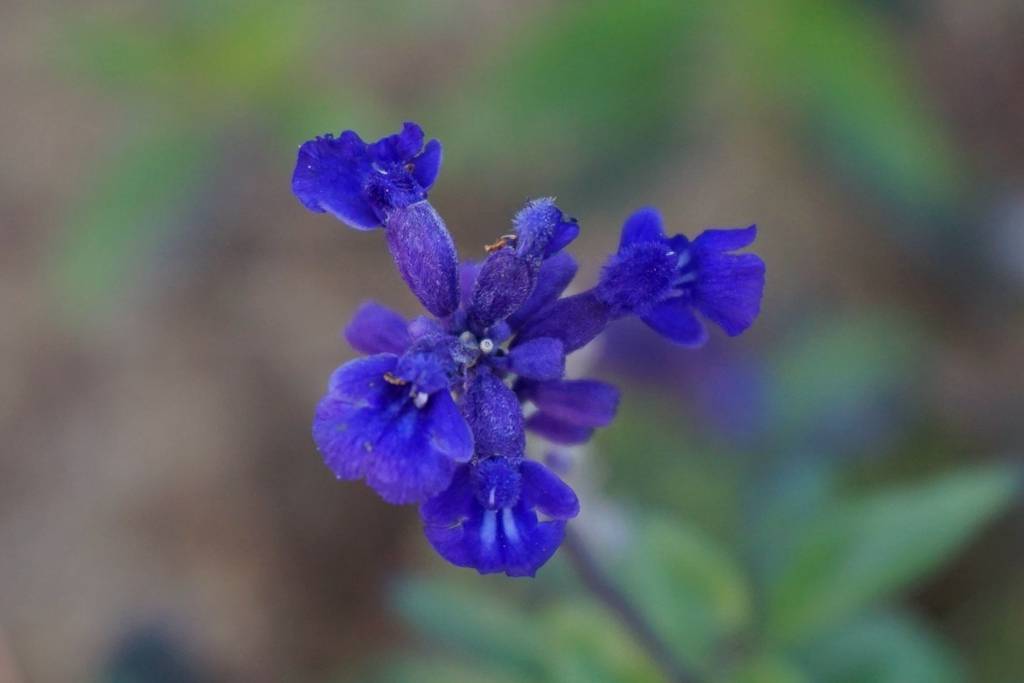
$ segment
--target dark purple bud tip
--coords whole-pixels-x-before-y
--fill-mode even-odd
[[[514,223],[517,237],[516,250],[518,254],[526,258],[541,259],[547,258],[557,253],[577,237],[579,233],[579,227],[575,218],[566,218],[563,213],[554,203],[554,198],[544,198],[531,201],[515,216]]]

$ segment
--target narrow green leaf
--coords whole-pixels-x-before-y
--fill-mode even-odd
[[[780,448],[801,450],[824,443],[861,455],[858,449],[870,445],[891,427],[890,409],[913,385],[924,363],[923,341],[917,331],[898,315],[877,313],[866,316],[816,319],[800,327],[786,345],[782,345],[784,351],[772,364],[768,398],[774,437]]]
[[[732,2],[730,18],[737,37],[732,44],[740,59],[750,88],[798,118],[794,123],[807,133],[816,153],[824,153],[834,166],[893,205],[912,212],[918,218],[942,216],[963,195],[961,165],[937,114],[930,109],[903,43],[893,27],[863,3],[849,1],[819,2],[812,0],[769,0],[758,3]],[[901,228],[933,229],[942,225],[941,221],[906,222]]]
[[[533,619],[514,604],[492,594],[470,589],[466,585],[435,579],[407,579],[398,584],[394,593],[394,603],[401,615],[427,638],[463,654],[519,675],[537,675],[544,644]]]
[[[735,673],[727,679],[731,683],[809,683],[809,679],[799,670],[790,663],[778,656],[763,654],[743,663]]]
[[[896,613],[888,613],[865,617],[819,639],[806,649],[804,660],[816,683],[904,683],[920,681],[930,683],[959,683],[965,680],[963,668],[953,653],[941,642],[909,616]]]
[[[646,517],[637,524],[635,545],[616,573],[624,588],[682,659],[695,667],[703,667],[717,644],[744,628],[750,621],[751,597],[747,580],[733,559],[710,538],[679,520]]]
[[[732,537],[739,525],[739,472],[742,462],[737,458],[724,454],[686,429],[686,422],[673,398],[655,394],[632,393],[621,407],[614,429],[598,431],[597,445],[609,469],[609,493],[642,503],[647,507],[660,509],[687,520],[718,538]],[[644,467],[637,467],[637,444],[643,444]],[[651,471],[659,472],[659,476],[650,476]]]
[[[767,474],[752,481],[748,495],[748,511],[743,542],[749,552],[759,585],[769,584],[784,569],[796,546],[821,511],[828,509],[835,494],[835,463],[822,457],[792,458]]]
[[[585,599],[570,601],[564,601],[541,614],[538,625],[546,641],[552,645],[544,655],[545,678],[553,683],[662,683],[662,673],[657,669],[647,653],[641,649],[628,632],[603,608]]]
[[[524,680],[520,678],[506,675],[484,664],[477,665],[450,659],[440,659],[436,657],[416,657],[407,655],[400,657],[392,657],[384,664],[376,668],[370,679],[375,683],[528,683],[537,679]]]
[[[80,205],[72,210],[54,254],[53,266],[57,291],[70,310],[88,313],[110,299],[115,291],[128,285],[130,274],[140,270],[139,258],[144,248],[169,230],[182,227],[175,223],[193,209],[192,195],[208,176],[208,151],[205,138],[191,130],[177,129],[155,129],[124,145],[122,149],[100,166]]]
[[[582,182],[598,173],[616,173],[619,186],[627,178],[623,168],[641,162],[650,165],[654,154],[671,149],[667,142],[686,114],[682,104],[699,69],[694,38],[709,3],[668,0],[637,0],[628,4],[613,0],[597,0],[593,2],[556,4],[539,10],[518,30],[510,33],[507,44],[494,51],[494,58],[485,60],[469,83],[477,84],[455,101],[464,105],[443,137],[453,145],[490,154],[496,132],[507,139],[530,142],[505,148],[503,154],[509,164],[521,168],[525,162],[533,175],[564,174],[571,169],[573,178]],[[473,164],[473,160],[462,154],[455,164]],[[452,99],[446,96],[444,107],[451,111]],[[543,164],[536,163],[538,153],[543,155]]]
[[[169,105],[174,110],[215,110],[229,105],[225,114],[238,111],[230,105],[236,99],[267,94],[293,78],[297,67],[305,62],[325,31],[318,29],[318,3],[287,4],[266,0],[253,0],[243,3],[232,0],[207,0],[203,2],[167,3],[155,11],[106,15],[93,12],[72,12],[64,19],[58,59],[68,71],[91,80],[105,89],[138,93]]]
[[[1018,485],[1017,470],[996,466],[948,475],[931,481],[874,494],[840,505],[810,526],[768,593],[768,631],[776,641],[793,642],[851,617],[875,601],[904,588],[926,575],[958,552],[982,526],[1006,507]]]

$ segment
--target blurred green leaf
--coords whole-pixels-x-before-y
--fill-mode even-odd
[[[61,57],[67,69],[90,78],[103,87],[141,93],[170,104],[170,110],[193,114],[198,110],[225,108],[238,115],[230,104],[239,97],[263,95],[283,85],[309,54],[309,46],[317,44],[317,3],[288,4],[264,0],[209,0],[202,2],[169,3],[146,10],[109,15],[91,13],[73,16],[64,29]]]
[[[582,598],[571,602],[565,600],[544,613],[537,627],[542,630],[545,639],[553,645],[547,652],[545,666],[548,672],[548,679],[553,683],[662,683],[662,675],[654,666],[646,653],[638,647],[630,634],[604,609]]]
[[[1016,470],[996,466],[960,472],[922,483],[868,495],[837,507],[812,524],[767,594],[768,637],[783,642],[798,640],[852,616],[875,601],[908,586],[950,558],[987,522],[1007,506],[1019,483]]]
[[[691,526],[676,520],[648,517],[637,522],[635,544],[615,574],[624,589],[648,617],[656,629],[684,660],[697,667],[706,666],[716,647],[725,639],[735,635],[750,622],[751,596],[745,576],[732,558],[710,538]]]
[[[506,675],[485,664],[475,665],[464,662],[433,657],[422,657],[406,656],[404,657],[391,657],[387,663],[377,668],[371,678],[376,683],[533,683],[541,679],[528,678]]]
[[[784,660],[776,656],[760,655],[742,664],[737,672],[727,679],[732,683],[805,683],[810,680],[800,671]]]
[[[69,310],[88,313],[129,282],[129,275],[138,268],[140,253],[159,235],[174,226],[175,220],[191,210],[193,202],[189,199],[209,176],[208,148],[205,137],[189,129],[166,128],[155,130],[127,143],[112,159],[99,165],[100,171],[78,207],[74,209],[55,252],[54,271],[57,290]]]
[[[928,109],[926,93],[919,87],[920,79],[912,72],[899,34],[864,3],[842,0],[821,3],[815,0],[769,0],[757,3],[729,2],[731,23],[736,32],[732,46],[741,62],[740,71],[748,75],[747,87],[784,109],[796,113],[798,126],[811,134],[815,150],[824,152],[840,169],[890,202],[922,217],[938,218],[947,215],[961,194],[960,164],[935,111]],[[950,222],[933,220],[898,224],[896,228],[934,229]]]
[[[626,681],[640,683],[660,683],[660,674],[632,638],[606,610],[583,596],[573,600],[562,600],[527,615],[507,596],[500,597],[470,588],[464,583],[417,579],[403,582],[396,591],[395,600],[402,615],[432,642],[445,645],[473,662],[479,662],[495,675],[557,683],[585,682],[589,683]],[[422,668],[424,676],[435,676],[437,671],[453,671],[456,678],[471,670],[470,666],[432,663]],[[415,675],[421,668],[403,663],[400,676],[392,667],[385,670],[398,680]]]
[[[1008,555],[1019,553],[1019,546],[1009,545],[998,559],[991,556],[985,558],[986,568],[981,579],[988,584],[985,588],[976,587],[981,595],[972,594],[972,600],[961,600],[949,617],[954,637],[969,649],[976,680],[989,681],[1024,681],[1024,648],[1020,648],[1020,634],[1024,632],[1024,582],[1020,582],[1020,565],[1005,561]]]
[[[965,679],[963,670],[956,658],[948,649],[915,621],[904,615],[890,613],[870,616],[856,621],[820,639],[806,649],[805,662],[816,683],[958,683]]]
[[[450,647],[455,651],[490,663],[516,675],[536,677],[540,675],[539,662],[546,645],[532,618],[510,602],[492,594],[470,589],[465,584],[433,579],[407,579],[398,584],[394,593],[394,602],[401,615],[427,638]]]
[[[461,102],[464,106],[444,137],[465,150],[491,154],[495,136],[526,143],[502,148],[508,164],[547,177],[568,175],[582,183],[596,173],[617,173],[620,183],[629,180],[622,169],[640,163],[649,165],[659,152],[667,152],[685,112],[682,102],[691,95],[690,85],[697,70],[695,35],[709,3],[668,0],[639,0],[628,4],[614,0],[598,0],[594,2],[556,4],[542,10],[512,34],[471,80],[471,88],[454,100],[446,93],[445,108]],[[456,164],[474,163],[464,153]]]
[[[785,566],[806,530],[833,501],[836,486],[834,462],[824,458],[812,457],[789,459],[762,477],[754,479],[747,494],[747,522],[743,539],[760,586],[771,582]]]
[[[893,408],[911,387],[925,361],[922,338],[904,317],[879,313],[867,316],[846,316],[813,320],[802,326],[782,348],[783,352],[772,364],[772,377],[768,383],[770,420],[779,447],[786,450],[820,449],[854,451],[871,446],[874,440],[892,426]]]
[[[167,60],[174,54],[169,41],[174,27],[165,22],[155,21],[150,25],[131,25],[94,12],[78,16],[70,13],[63,18],[67,23],[63,26],[58,45],[57,59],[62,67],[80,77],[88,79],[105,88],[115,89],[120,88],[130,89],[142,86],[158,88],[167,84],[165,73]]]
[[[738,525],[739,495],[738,482],[741,460],[715,450],[684,429],[677,402],[658,396],[632,392],[621,407],[614,428],[598,432],[596,443],[609,469],[609,493],[641,501],[647,507],[660,507],[690,521],[719,538],[731,538]],[[638,444],[642,444],[643,467],[637,467]]]

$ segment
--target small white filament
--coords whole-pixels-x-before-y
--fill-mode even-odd
[[[427,403],[430,396],[426,393],[421,391],[414,394],[413,398],[413,402],[416,408],[423,408]]]
[[[479,342],[479,346],[482,353],[487,354],[491,353],[494,349],[495,345],[492,339],[486,338]]]
[[[490,549],[494,546],[496,538],[496,511],[492,510],[488,510],[484,512],[483,521],[481,527],[481,540],[484,547]]]
[[[505,536],[509,543],[516,545],[519,543],[519,535],[512,509],[507,507],[502,510],[502,524]]]

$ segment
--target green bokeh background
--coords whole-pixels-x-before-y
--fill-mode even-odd
[[[761,317],[749,334],[695,352],[672,349],[625,323],[570,370],[618,382],[625,392],[619,419],[586,448],[562,454],[584,505],[577,527],[600,564],[701,681],[749,683],[1013,683],[1024,680],[1024,527],[1020,502],[1024,360],[1024,9],[1012,1],[823,0],[304,2],[186,0],[178,2],[10,3],[0,9],[0,238],[0,351],[0,681],[118,681],[654,682],[664,678],[635,637],[584,590],[564,557],[556,557],[533,582],[483,576],[446,566],[425,547],[413,509],[387,507],[362,486],[335,482],[314,453],[307,426],[328,372],[354,355],[337,334],[361,299],[373,298],[411,315],[417,310],[376,236],[303,211],[288,190],[296,146],[315,134],[352,128],[373,139],[413,119],[445,144],[445,164],[432,196],[467,259],[507,230],[512,215],[528,198],[552,195],[581,222],[579,288],[593,280],[626,215],[642,205],[657,204],[675,233],[756,223],[769,278]]]

